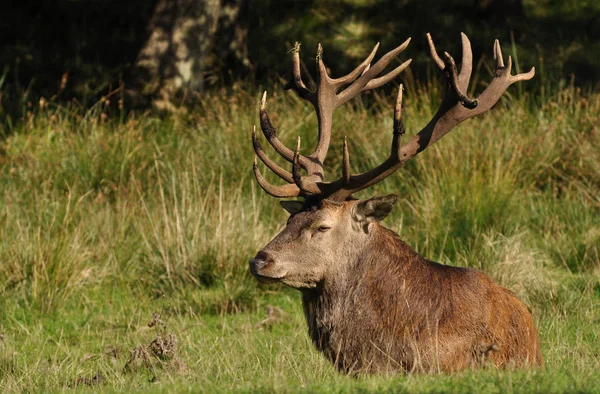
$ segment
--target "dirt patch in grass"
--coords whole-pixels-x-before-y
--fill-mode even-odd
[[[168,330],[167,323],[161,319],[161,314],[155,313],[147,326],[156,329],[156,337],[147,345],[140,345],[131,350],[129,358],[122,369],[123,373],[128,373],[142,369],[146,369],[152,373],[156,379],[156,370],[163,369],[168,369],[176,371],[180,371],[185,369],[185,365],[178,355],[177,345],[178,341],[176,336]]]

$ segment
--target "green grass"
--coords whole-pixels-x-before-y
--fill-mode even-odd
[[[46,392],[76,389],[118,391],[372,392],[599,392],[600,381],[600,173],[600,96],[582,97],[577,90],[566,88],[556,91],[543,105],[535,104],[537,98],[511,98],[484,116],[467,122],[381,184],[358,196],[396,192],[401,198],[386,224],[426,257],[448,264],[479,268],[516,293],[527,303],[539,328],[545,367],[535,371],[480,370],[451,375],[365,376],[356,378],[339,375],[313,348],[307,335],[298,292],[283,287],[258,285],[248,272],[248,260],[285,224],[285,212],[255,184],[251,171],[252,153],[249,130],[257,121],[258,91],[222,91],[208,97],[197,111],[161,119],[148,114],[131,115],[120,121],[102,115],[110,110],[99,104],[86,114],[66,107],[47,107],[14,126],[0,148],[0,390]],[[333,141],[327,165],[329,179],[340,176],[342,134],[349,137],[353,172],[373,167],[387,155],[391,138],[391,100],[383,99],[372,108],[346,106],[335,113]],[[312,109],[277,87],[268,102],[273,121],[288,146],[301,134],[306,147],[315,139],[316,122]],[[432,95],[419,90],[422,99],[407,93],[404,110],[408,133],[418,130],[434,112]],[[125,367],[135,348],[144,349],[157,338],[168,338],[169,332],[177,338],[176,352],[142,355]],[[156,312],[164,323],[147,327]]]

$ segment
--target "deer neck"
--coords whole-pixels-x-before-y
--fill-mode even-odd
[[[317,348],[325,352],[336,346],[335,341],[336,333],[353,330],[353,324],[366,328],[373,320],[371,315],[379,313],[370,305],[366,305],[373,294],[380,294],[392,289],[401,298],[412,273],[423,268],[424,260],[411,248],[398,238],[397,234],[377,224],[367,242],[348,256],[342,257],[349,259],[341,265],[345,268],[334,273],[330,272],[317,288],[303,291],[303,307],[310,335]]]

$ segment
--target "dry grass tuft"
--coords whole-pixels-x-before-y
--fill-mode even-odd
[[[510,236],[499,234],[484,237],[483,253],[489,260],[484,263],[486,272],[499,283],[512,291],[527,305],[541,301],[540,297],[551,297],[556,294],[559,279],[556,269],[552,268],[549,258],[541,251],[531,246],[531,242],[527,242],[527,232],[520,232]]]

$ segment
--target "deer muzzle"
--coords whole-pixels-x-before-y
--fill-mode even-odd
[[[285,273],[281,273],[279,269],[277,268],[275,260],[271,255],[263,251],[259,251],[254,258],[250,260],[250,271],[260,282],[264,283],[268,283],[279,282],[285,277]]]

